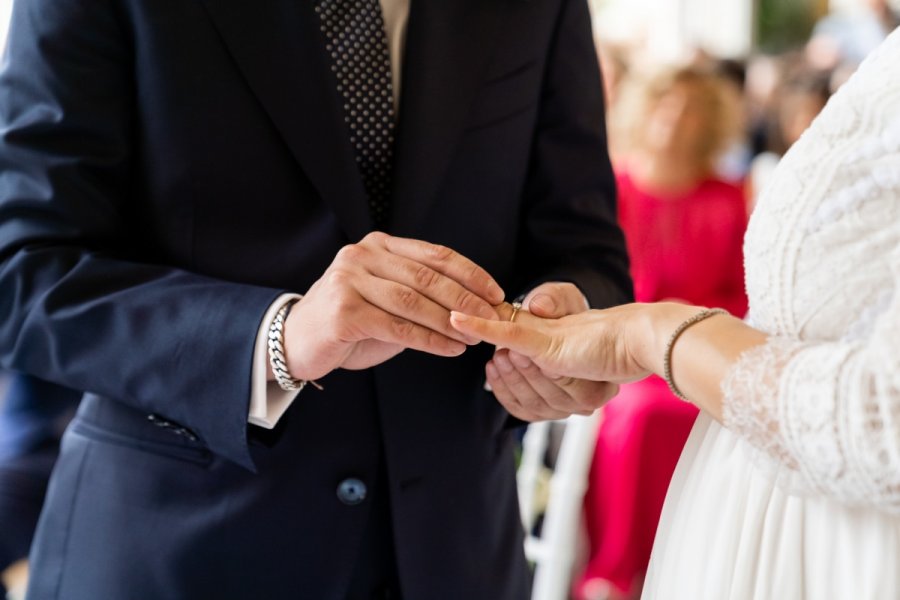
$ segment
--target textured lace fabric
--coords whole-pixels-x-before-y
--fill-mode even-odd
[[[900,291],[900,122],[900,30],[894,32],[832,99],[822,113],[779,165],[751,220],[745,244],[746,277],[750,306],[749,322],[770,335],[768,343],[745,353],[723,381],[725,425],[777,462],[794,470],[806,488],[852,506],[871,506],[900,515]]]

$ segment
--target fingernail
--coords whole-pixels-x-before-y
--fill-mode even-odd
[[[464,353],[467,348],[468,347],[464,344],[456,342],[452,342],[449,347],[450,352],[455,355],[458,356]]]
[[[463,313],[455,311],[451,311],[451,320],[455,320],[455,321],[460,323],[464,323],[470,321],[469,316]]]

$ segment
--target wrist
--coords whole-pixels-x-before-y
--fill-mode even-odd
[[[285,324],[292,307],[296,304],[297,299],[291,299],[284,303],[276,314],[269,328],[268,335],[268,355],[270,371],[274,374],[275,379],[280,387],[286,391],[299,391],[306,385],[306,381],[294,378],[288,367],[285,348]]]
[[[639,332],[637,336],[638,342],[635,347],[635,360],[644,368],[659,376],[663,376],[666,349],[671,335],[681,324],[695,315],[703,307],[671,302],[662,302],[643,305],[646,309],[641,311],[638,320],[637,328]]]
[[[308,344],[310,340],[301,327],[303,307],[302,301],[295,304],[288,313],[284,323],[284,350],[286,366],[291,377],[300,380],[311,380],[310,374],[306,372],[309,359],[304,355],[307,349],[306,345],[299,345],[298,341],[303,340]]]
[[[285,391],[300,391],[308,384],[320,390],[325,389],[311,378],[299,378],[293,375],[294,371],[290,368],[286,353],[285,336],[288,328],[287,323],[292,307],[298,303],[300,299],[291,299],[282,306],[277,313],[269,329],[268,340],[268,354],[270,370],[279,386]]]

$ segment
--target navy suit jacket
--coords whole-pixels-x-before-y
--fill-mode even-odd
[[[311,0],[19,0],[15,5],[0,91],[0,364],[89,393],[65,438],[34,551],[33,598],[288,598],[339,599],[353,569],[369,506],[341,504],[334,490],[348,476],[372,483],[384,453],[399,572],[406,598],[504,600],[528,595],[507,414],[482,388],[483,366],[492,350],[482,345],[453,360],[409,352],[366,372],[334,371],[322,381],[326,391],[305,390],[272,433],[247,425],[253,346],[262,315],[279,293],[308,290],[343,245],[357,241],[373,228]],[[574,281],[597,308],[630,299],[626,254],[615,218],[614,183],[606,151],[601,87],[585,0],[412,0],[403,73],[389,233],[446,244],[484,266],[512,296],[544,280]]]

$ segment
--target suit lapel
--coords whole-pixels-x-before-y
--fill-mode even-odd
[[[400,235],[414,235],[437,195],[437,190],[450,162],[468,113],[493,50],[501,2],[494,0],[412,0],[407,33],[394,176],[394,189],[390,232]]]
[[[243,75],[306,174],[324,199],[332,205],[345,232],[351,241],[358,240],[373,227],[361,177],[354,160],[332,75],[330,71],[312,2],[292,0],[265,0],[261,2],[242,0],[201,0]]]

